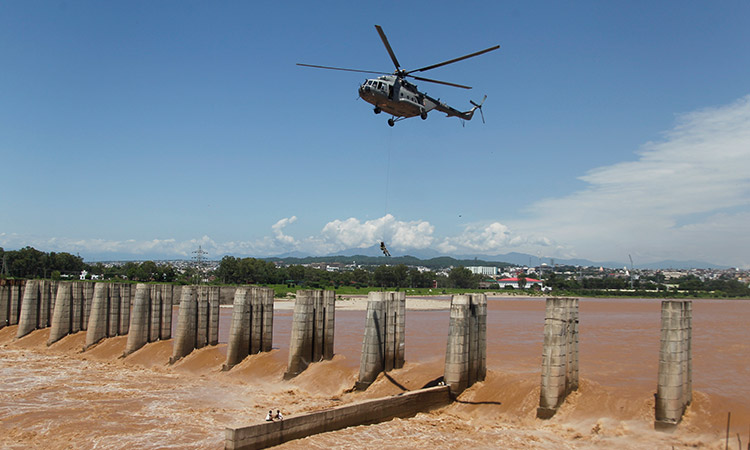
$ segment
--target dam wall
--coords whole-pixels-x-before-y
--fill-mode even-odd
[[[218,328],[219,310],[220,288],[213,286],[183,286],[181,290],[181,297],[178,320],[173,349],[173,354],[170,360],[170,365],[196,349],[202,348],[208,345],[216,345],[218,341]]]
[[[355,386],[358,389],[364,390],[375,380],[380,373],[403,367],[404,362],[405,322],[405,292],[376,292],[368,293],[368,300],[365,329],[362,349],[359,376]]]
[[[228,370],[251,354],[270,351],[272,347],[273,329],[273,309],[274,291],[270,288],[251,286],[244,286],[237,288],[235,294],[227,348],[227,358],[222,370]]]
[[[687,407],[692,401],[692,301],[665,301],[661,304],[661,326],[660,351],[657,392],[655,400],[655,429],[670,430],[680,423]]]
[[[260,449],[278,445],[282,443],[320,433],[338,430],[346,427],[378,423],[398,417],[403,418],[412,417],[418,413],[441,407],[451,402],[450,391],[446,385],[407,392],[397,396],[363,401],[353,404],[288,418],[282,421],[261,423],[251,426],[235,428],[226,428],[225,449],[241,449],[245,450]]]
[[[548,419],[555,415],[558,408],[564,401],[568,394],[578,389],[578,299],[570,298],[547,298],[546,303],[546,312],[545,316],[540,402],[537,411],[537,418]]]
[[[284,375],[284,379],[290,379],[304,371],[310,363],[333,358],[334,350],[335,302],[335,292],[327,290],[297,290],[291,332],[288,366]]]
[[[453,395],[458,395],[477,381],[484,381],[486,374],[486,352],[487,302],[485,294],[468,294],[464,295],[454,295],[451,300],[449,336],[446,349],[444,378],[445,384],[449,386]]]

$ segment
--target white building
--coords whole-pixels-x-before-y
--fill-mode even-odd
[[[472,267],[467,267],[471,272],[475,274],[479,274],[485,276],[492,276],[497,275],[498,271],[498,267],[475,266],[470,266]]]
[[[505,278],[498,280],[498,285],[500,288],[504,288],[509,285],[515,289],[519,289],[519,279],[515,277],[513,278]],[[535,285],[542,287],[542,281],[537,279],[531,278],[526,278],[525,283],[523,288],[526,289],[530,288]]]

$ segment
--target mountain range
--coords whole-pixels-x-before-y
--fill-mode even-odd
[[[495,262],[519,266],[539,266],[540,258],[535,255],[515,252],[493,255],[444,255],[432,249],[424,249],[422,250],[410,250],[407,255],[400,255],[392,252],[394,258],[401,256],[408,256],[422,260],[429,260],[444,257],[449,257],[464,263],[476,260],[478,266],[482,263]],[[689,269],[729,269],[731,266],[724,266],[702,261],[692,260],[685,261],[669,260],[664,260],[645,264],[633,264],[634,269],[645,269],[649,270],[666,269],[684,270]],[[324,256],[313,256],[299,252],[292,252],[275,256],[279,259],[293,258],[306,259],[361,256],[370,257],[384,256],[378,245],[364,248],[353,248],[328,254]],[[630,266],[630,262],[616,261],[592,261],[587,259],[577,258],[568,259],[542,257],[541,262],[551,265],[553,261],[557,265],[586,266],[614,268],[626,268]]]

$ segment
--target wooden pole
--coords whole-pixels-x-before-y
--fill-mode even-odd
[[[732,411],[728,412],[727,426],[726,433],[725,446],[725,450],[728,450],[729,432],[730,428],[731,412]]]

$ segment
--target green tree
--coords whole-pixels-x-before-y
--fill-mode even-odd
[[[470,288],[478,288],[478,284],[479,280],[470,270],[462,266],[452,268],[449,274],[449,280],[452,287],[469,289]]]

